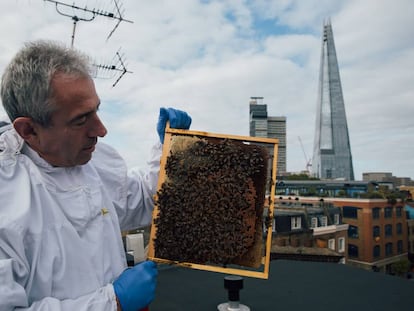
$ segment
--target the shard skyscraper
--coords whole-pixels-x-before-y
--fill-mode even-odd
[[[312,176],[322,179],[337,179],[354,180],[354,176],[351,151],[345,109],[338,65],[331,23],[328,21],[323,24],[323,34],[321,52],[321,56],[316,123],[312,164]]]

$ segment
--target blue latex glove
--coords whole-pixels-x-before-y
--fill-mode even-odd
[[[145,307],[151,303],[155,296],[156,280],[158,272],[156,265],[153,261],[146,261],[136,265],[133,267],[125,270],[113,283],[114,290],[123,311],[136,311]]]
[[[159,117],[157,125],[157,131],[160,138],[162,144],[164,141],[165,128],[168,120],[171,128],[182,129],[189,129],[192,120],[190,116],[186,112],[179,110],[171,108],[166,108],[162,107],[160,110]]]

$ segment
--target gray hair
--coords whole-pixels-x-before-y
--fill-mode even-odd
[[[1,82],[1,97],[3,106],[9,117],[12,122],[18,117],[29,117],[34,121],[42,126],[46,127],[51,125],[51,116],[54,110],[53,95],[50,85],[53,78],[57,73],[61,73],[78,77],[91,77],[92,73],[92,69],[88,57],[75,50],[51,41],[36,41],[27,43],[15,56],[3,74]]]

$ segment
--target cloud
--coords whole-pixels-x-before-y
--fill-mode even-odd
[[[305,170],[306,162],[298,137],[302,140],[308,158],[312,157],[319,69],[322,23],[328,17],[332,22],[346,108],[356,178],[361,180],[363,171],[386,171],[398,176],[414,177],[411,155],[414,150],[412,137],[414,108],[412,104],[414,79],[411,71],[414,60],[414,22],[411,15],[414,10],[414,2],[407,0],[389,1],[299,0],[211,1],[182,0],[178,2],[162,0],[141,2],[122,0],[126,18],[134,23],[122,22],[107,42],[106,38],[115,23],[100,17],[91,22],[77,22],[75,47],[89,54],[99,63],[110,63],[116,52],[121,51],[129,70],[114,88],[110,87],[115,79],[95,79],[102,102],[100,115],[108,128],[108,136],[103,139],[117,148],[131,167],[144,165],[151,146],[158,139],[155,127],[160,106],[174,107],[188,111],[193,119],[192,129],[217,133],[249,135],[249,100],[251,96],[263,96],[270,115],[287,117],[287,168],[291,171]],[[70,44],[73,24],[70,18],[59,15],[52,4],[44,1],[3,1],[0,5],[4,17],[0,21],[1,40],[0,71],[4,68],[24,41],[41,38],[60,40]],[[77,0],[75,4],[97,6],[97,1]],[[99,1],[109,11],[111,1]]]

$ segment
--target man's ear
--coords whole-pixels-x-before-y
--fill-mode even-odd
[[[30,145],[34,145],[38,139],[37,130],[37,126],[30,117],[18,117],[13,121],[13,125],[17,133]]]

